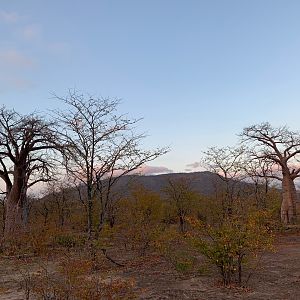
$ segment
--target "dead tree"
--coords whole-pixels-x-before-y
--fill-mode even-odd
[[[298,177],[300,177],[300,168],[298,163],[298,159],[300,152],[300,133],[291,131],[286,126],[278,127],[273,127],[268,123],[263,123],[245,128],[241,136],[244,143],[250,144],[249,147],[252,147],[252,159],[263,160],[275,164],[276,168],[273,169],[271,174],[266,174],[266,177],[277,179],[282,182],[282,194],[281,215],[281,219],[284,224],[290,224],[295,222],[297,217],[296,208],[296,203],[297,195],[294,180]]]
[[[50,171],[52,166],[50,158],[51,151],[57,147],[57,137],[53,123],[47,121],[35,114],[27,115],[21,115],[13,110],[9,110],[4,107],[0,108],[0,177],[4,182],[6,186],[5,221],[5,237],[21,230],[24,230],[28,221],[29,206],[27,196],[28,189],[39,182],[44,182],[49,181],[51,176]]]
[[[64,132],[63,137],[67,146],[64,150],[64,160],[67,173],[79,183],[85,187],[86,196],[80,199],[86,199],[85,204],[87,215],[87,230],[90,238],[93,230],[93,215],[94,207],[93,203],[97,197],[99,201],[101,210],[99,213],[98,232],[100,232],[107,217],[107,213],[111,202],[111,195],[112,189],[116,182],[123,176],[135,170],[145,163],[154,159],[167,152],[167,149],[143,150],[139,147],[142,139],[146,136],[134,133],[134,127],[139,120],[137,119],[130,119],[126,116],[117,114],[117,109],[120,102],[118,99],[98,98],[82,95],[75,91],[70,91],[67,97],[56,97],[68,106],[68,110],[61,112],[56,112],[57,118]]]

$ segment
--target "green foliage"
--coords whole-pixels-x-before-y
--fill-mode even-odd
[[[179,234],[178,230],[172,226],[163,231],[160,235],[155,242],[155,247],[162,256],[170,263],[171,263],[175,270],[181,273],[185,273],[193,271],[197,265],[197,261],[195,257],[191,251],[191,247],[187,242],[184,236],[180,233]]]
[[[208,266],[208,265],[204,263],[198,267],[197,272],[198,275],[203,276],[208,275],[210,272],[210,266]]]
[[[72,248],[82,246],[84,243],[85,242],[83,237],[77,236],[74,234],[70,233],[66,233],[62,232],[63,233],[59,233],[53,237],[54,239],[54,244],[61,247],[68,248]]]
[[[127,199],[124,199],[119,203],[120,207],[120,215],[118,216],[119,222],[118,232],[119,236],[122,236],[123,242],[126,246],[130,246],[134,249],[139,249],[141,254],[145,254],[145,252],[154,242],[164,228],[162,221],[163,217],[163,203],[158,194],[146,190],[142,187],[136,187],[132,192],[131,196]]]
[[[118,227],[117,226],[111,227],[107,224],[104,224],[103,229],[102,227],[101,233],[97,238],[93,240],[93,245],[95,249],[101,250],[103,248],[107,248],[113,246],[113,241],[114,243],[116,233],[118,229]]]
[[[251,257],[256,257],[260,252],[272,249],[273,236],[268,225],[269,214],[264,211],[251,213],[247,218],[235,217],[225,219],[219,226],[212,226],[194,219],[189,220],[194,230],[190,235],[193,245],[219,269],[224,285],[228,285],[236,280],[241,286],[242,280],[242,269],[245,262]]]
[[[186,225],[187,225],[186,220],[187,217],[192,215],[192,214],[196,209],[197,204],[198,196],[191,188],[191,182],[183,178],[180,178],[176,180],[169,180],[168,184],[165,188],[165,192],[169,205],[169,218],[173,215],[176,219],[179,224],[179,230],[183,233],[187,230]]]
[[[185,257],[183,260],[180,260],[176,262],[176,266],[175,267],[178,272],[185,273],[189,271],[193,268],[193,263],[194,263],[193,259]]]

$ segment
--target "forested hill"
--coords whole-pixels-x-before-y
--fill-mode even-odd
[[[119,194],[124,196],[129,194],[133,187],[138,186],[142,186],[146,189],[158,193],[163,193],[164,189],[168,186],[170,180],[175,182],[182,180],[187,181],[189,186],[191,190],[205,196],[210,196],[215,194],[216,190],[222,189],[222,186],[225,186],[225,182],[217,174],[206,171],[201,172],[181,173],[172,173],[156,175],[129,175],[121,177],[115,184],[112,189]],[[241,182],[237,182],[232,180],[231,183],[237,184],[236,187],[245,188],[249,193],[249,188],[255,188],[251,183]],[[68,193],[71,193],[73,199],[77,199],[78,195],[78,191],[74,188],[68,189]],[[84,189],[84,185],[81,188],[82,192]],[[82,196],[84,197],[85,193],[83,192]]]
[[[223,182],[220,177],[213,173],[206,171],[202,172],[182,173],[173,173],[157,175],[133,175],[125,176],[120,179],[117,184],[117,190],[125,190],[132,185],[142,185],[148,190],[156,192],[161,192],[167,185],[169,180],[178,180],[182,179],[187,180],[190,184],[192,190],[201,194],[206,195],[212,195],[215,191],[215,187]]]
[[[196,192],[202,195],[209,196],[214,194],[216,190],[216,187],[220,188],[224,182],[219,176],[213,173],[206,171],[202,172],[182,173],[172,173],[156,175],[129,175],[121,177],[116,183],[112,189],[122,196],[128,195],[133,187],[138,186],[142,186],[146,189],[158,193],[163,193],[164,189],[168,186],[169,181],[186,180],[188,184],[192,191]],[[78,199],[78,189],[71,187],[67,189],[67,195],[73,199]],[[82,191],[81,195],[85,198],[84,186],[82,185],[80,189]],[[47,199],[52,196],[50,194],[43,197],[43,199]]]

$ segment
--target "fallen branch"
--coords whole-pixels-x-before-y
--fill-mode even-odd
[[[118,266],[123,267],[126,265],[119,263],[113,259],[109,256],[108,257],[107,250],[103,248],[101,250],[105,257],[110,261]]]

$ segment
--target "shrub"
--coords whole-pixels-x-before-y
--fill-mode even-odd
[[[155,247],[164,258],[173,266],[175,270],[181,273],[185,273],[193,271],[197,266],[198,268],[196,259],[191,251],[192,250],[190,246],[187,242],[184,236],[177,230],[177,226],[173,226],[163,231],[157,239],[155,243]]]
[[[54,239],[54,243],[55,245],[70,249],[78,246],[82,246],[84,244],[84,240],[82,237],[74,235],[75,234],[65,233],[58,233],[53,237]]]
[[[102,277],[95,273],[93,273],[91,261],[82,257],[68,257],[62,261],[56,270],[47,266],[41,266],[39,271],[31,274],[26,268],[26,273],[22,277],[20,283],[26,299],[30,299],[31,294],[35,299],[50,300],[76,300],[121,299],[131,299],[135,298],[134,289],[134,282],[131,280],[124,280]]]
[[[250,214],[246,219],[238,217],[227,218],[218,226],[213,226],[205,224],[197,220],[190,220],[190,223],[194,229],[190,236],[194,246],[218,268],[223,280],[223,284],[226,285],[236,282],[240,285],[242,284],[242,273],[243,267],[248,258],[252,257],[256,257],[258,253],[272,249],[273,236],[268,225],[268,212],[256,212]]]
[[[146,251],[155,243],[155,241],[162,231],[164,227],[162,222],[163,214],[163,204],[159,196],[152,192],[148,191],[141,187],[139,187],[133,191],[131,197],[120,202],[121,209],[122,213],[119,217],[120,222],[118,230],[118,233],[126,247],[129,245],[133,249],[139,250],[140,254],[144,255]]]

